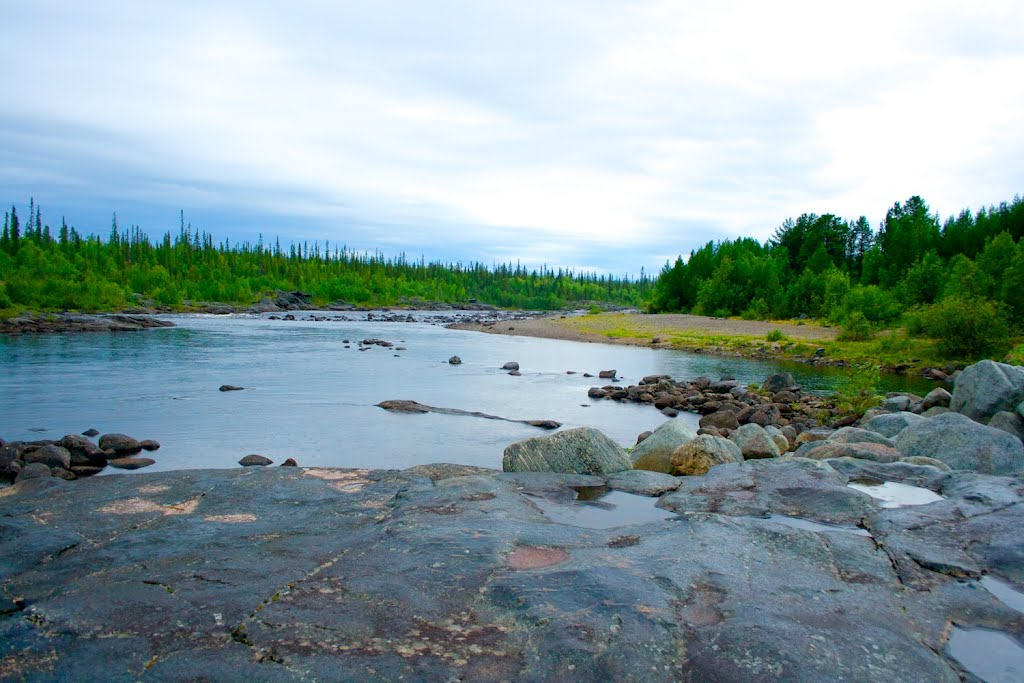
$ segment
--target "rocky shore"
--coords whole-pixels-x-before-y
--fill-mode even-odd
[[[699,435],[671,418],[628,453],[595,429],[576,428],[514,444],[505,449],[504,472],[462,465],[425,465],[402,471],[263,467],[93,477],[76,483],[53,477],[24,479],[0,491],[0,679],[321,680],[809,680],[898,681],[1019,680],[1024,672],[1024,443],[1009,428],[1024,418],[1024,369],[985,361],[963,371],[948,396],[895,396],[853,426],[812,426],[795,407],[783,426],[751,419],[734,427],[703,426]],[[708,417],[737,402],[764,414],[790,386],[780,386],[748,404],[731,392]]]
[[[22,334],[82,332],[125,332],[156,328],[173,327],[175,323],[146,315],[124,314],[41,313],[26,313],[12,318],[0,318],[0,333],[13,335]]]

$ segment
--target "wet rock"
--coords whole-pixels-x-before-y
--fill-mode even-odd
[[[945,389],[941,387],[937,387],[926,394],[921,403],[921,407],[922,411],[926,411],[934,407],[949,407],[952,398],[950,393]]]
[[[27,464],[32,463],[41,463],[51,468],[59,468],[68,469],[71,465],[71,454],[67,449],[56,445],[46,445],[32,451],[25,453],[24,460]]]
[[[743,455],[738,445],[728,439],[708,434],[700,434],[693,440],[674,451],[671,458],[672,474],[681,475],[697,476],[706,474],[709,469],[717,465],[731,463],[738,463],[743,461]]]
[[[678,447],[687,443],[696,438],[697,434],[680,422],[675,420],[671,420],[661,424],[651,435],[634,448],[630,456],[633,469],[650,471],[670,474],[672,470],[671,458],[673,453]]]
[[[505,449],[503,459],[503,470],[507,472],[545,472],[591,474],[606,474],[631,469],[630,459],[623,449],[598,430],[586,426],[555,433],[549,436],[533,438],[512,444]]]
[[[613,369],[614,370],[602,370],[598,372],[598,377],[604,379],[615,379],[617,371]]]
[[[297,462],[292,458],[288,458],[283,462],[281,463],[280,467],[298,467]]]
[[[512,371],[516,371],[520,370],[520,366],[518,362],[512,361],[504,364],[501,368],[503,370]]]
[[[676,477],[664,473],[644,470],[627,470],[610,475],[607,479],[607,484],[609,488],[623,491],[637,495],[656,497],[677,489],[681,481]]]
[[[57,443],[62,447],[68,450],[70,454],[72,464],[89,465],[96,465],[101,466],[106,464],[106,456],[101,448],[91,441],[82,436],[74,435],[66,435]]]
[[[96,428],[90,428],[81,433],[86,437],[94,437],[99,435],[100,433]]]
[[[390,400],[381,402],[376,406],[392,412],[414,414],[434,413],[447,415],[471,417],[525,424],[543,429],[550,430],[559,428],[561,423],[551,420],[519,420],[491,415],[474,411],[467,411],[459,409],[434,407],[409,400]]]
[[[908,426],[914,424],[920,424],[929,419],[909,412],[899,412],[897,413],[883,414],[872,418],[862,425],[864,429],[878,433],[891,439]]]
[[[119,469],[131,470],[140,469],[155,464],[155,460],[143,457],[119,457],[108,460],[107,464],[111,467]]]
[[[1011,475],[1024,471],[1024,444],[1016,437],[1000,430],[982,425],[959,413],[951,412],[928,419],[920,418],[918,422],[913,422],[895,436],[896,446],[904,456],[927,456],[941,460],[954,469],[969,470],[986,474]]]
[[[140,442],[141,449],[149,452],[159,450],[160,444],[154,440],[148,439]]]
[[[728,429],[732,430],[738,428],[739,424],[736,413],[730,410],[721,410],[702,416],[699,421],[700,428],[713,427],[719,429]]]
[[[0,447],[0,480],[5,480],[10,481],[16,476],[21,467],[19,460],[19,454],[17,446],[6,444]]]
[[[140,442],[133,438],[122,434],[114,433],[102,435],[99,440],[99,448],[105,451],[113,451],[116,455],[137,453],[142,450],[142,446]]]
[[[55,467],[51,469],[51,476],[72,482],[78,478],[76,474],[71,471],[71,470],[59,467]]]
[[[240,391],[244,389],[244,387],[237,386],[228,384],[224,384],[219,387],[219,391],[223,392],[236,391]]]
[[[238,464],[244,467],[257,466],[268,466],[274,463],[272,460],[264,456],[257,454],[250,454],[245,456],[238,461]]]
[[[452,365],[459,365],[463,362],[462,361],[460,357],[456,355],[449,358],[448,363]]]
[[[678,410],[672,407],[663,407],[660,411],[663,415],[670,418],[674,418],[678,416],[679,412]]]
[[[522,375],[521,374],[518,370],[514,370],[509,372],[508,373],[509,376],[513,376],[517,377]]]
[[[19,483],[26,480],[33,479],[51,477],[52,475],[51,468],[44,463],[40,462],[30,462],[21,467],[14,482]]]
[[[761,426],[752,423],[741,426],[730,433],[728,438],[739,447],[745,459],[775,458],[781,455],[778,447],[772,438]]]
[[[654,431],[649,430],[639,433],[636,440],[636,445],[641,444],[645,439],[649,438]]]
[[[873,443],[882,445],[891,448],[895,448],[895,442],[892,440],[876,432],[860,428],[852,427],[843,427],[830,434],[827,440],[836,443]]]
[[[786,372],[771,375],[762,383],[761,388],[762,390],[773,394],[787,390],[796,385],[796,383],[791,373]]]
[[[1024,367],[1009,365],[988,360],[983,360],[964,369],[955,380],[950,405],[951,409],[980,422],[986,422],[999,411],[1011,411],[1024,397]]]
[[[104,466],[81,465],[73,465],[69,470],[79,478],[92,476],[101,472],[104,468]]]

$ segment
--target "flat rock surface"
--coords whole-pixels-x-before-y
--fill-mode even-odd
[[[793,460],[722,465],[666,497],[685,513],[666,520],[600,530],[556,523],[534,501],[539,490],[563,489],[565,505],[575,505],[573,488],[605,481],[598,477],[488,473],[440,478],[393,471],[283,468],[186,471],[100,477],[71,482],[46,477],[0,490],[0,679],[65,680],[258,680],[263,681],[520,680],[729,681],[810,680],[958,681],[962,670],[944,651],[951,626],[992,628],[1024,642],[1024,619],[970,579],[990,570],[1020,585],[1021,479],[951,473],[934,482],[947,500],[916,508],[884,511],[863,493],[840,499],[845,477],[823,463]],[[831,499],[846,523],[862,523],[885,541],[837,530],[814,531],[760,518],[769,502],[795,498],[821,520]],[[752,513],[723,504],[731,496],[746,502],[761,500]],[[702,499],[703,510],[681,503],[689,495]]]
[[[144,329],[164,327],[173,327],[175,323],[145,315],[119,314],[106,314],[100,315],[69,313],[37,314],[27,313],[16,317],[0,320],[0,334],[53,333],[76,332],[104,332],[135,331]]]

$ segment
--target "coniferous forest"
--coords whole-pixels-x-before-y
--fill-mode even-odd
[[[274,244],[215,242],[213,236],[186,223],[183,213],[176,234],[168,231],[156,242],[137,226],[122,229],[114,215],[108,235],[83,234],[63,221],[57,230],[44,222],[41,208],[31,200],[23,221],[15,205],[6,213],[0,242],[0,309],[73,310],[122,310],[142,300],[173,308],[200,301],[248,305],[276,289],[308,291],[319,305],[339,301],[365,305],[392,305],[412,298],[453,303],[475,300],[497,306],[548,310],[600,302],[646,308],[653,312],[683,312],[754,319],[818,318],[840,325],[846,340],[866,339],[878,329],[899,324],[912,333],[946,340],[949,355],[995,353],[1024,328],[1024,205],[1022,197],[974,212],[966,209],[943,221],[920,196],[893,205],[876,231],[864,216],[850,221],[835,215],[806,214],[784,221],[765,244],[749,237],[710,243],[666,265],[657,279],[620,277],[549,269],[529,270],[517,265],[451,264],[355,252],[336,244]]]

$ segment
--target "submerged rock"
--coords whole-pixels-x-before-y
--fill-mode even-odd
[[[593,474],[607,474],[632,469],[629,457],[621,447],[598,430],[587,427],[578,427],[543,437],[537,437],[511,444],[505,449],[503,459],[503,470],[507,472],[543,472]]]

